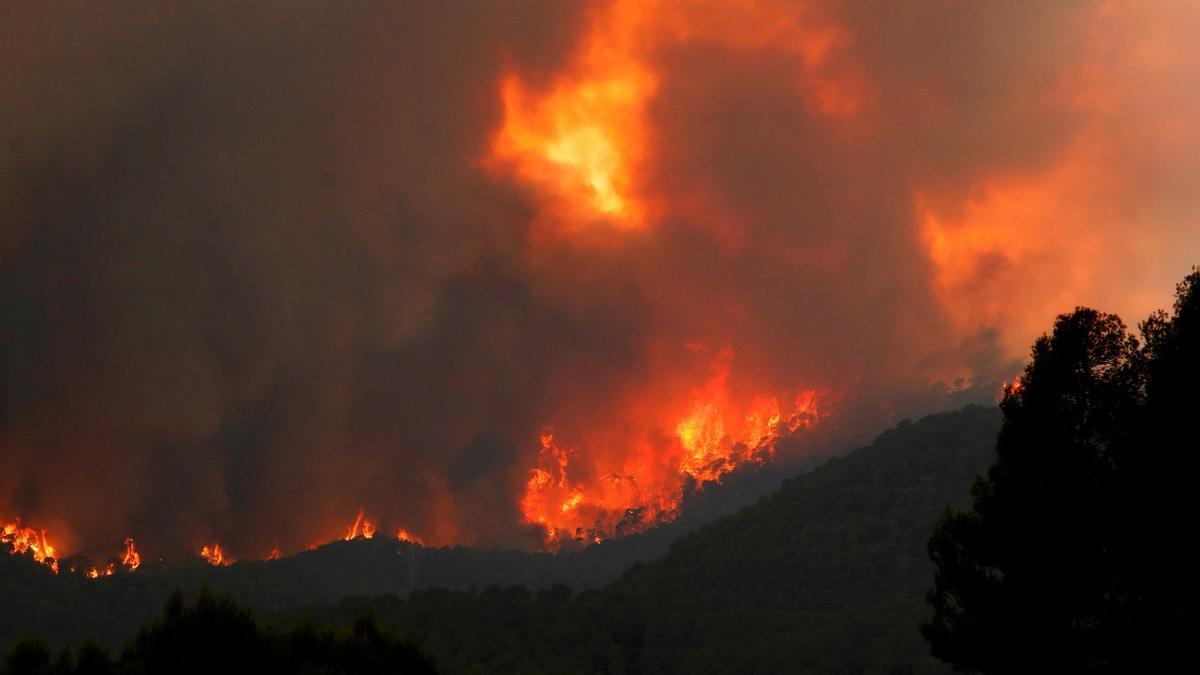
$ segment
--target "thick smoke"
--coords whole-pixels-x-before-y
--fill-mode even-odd
[[[1192,43],[1200,18],[1195,5],[1113,3],[812,3],[784,18],[823,27],[806,39],[829,39],[821,54],[754,34],[755,18],[777,3],[642,3],[638,56],[659,80],[643,114],[650,132],[636,192],[657,207],[645,228],[619,233],[603,222],[566,224],[544,207],[546,194],[487,158],[504,115],[499,83],[514,72],[535,91],[556,82],[597,20],[631,3],[472,3],[262,4],[250,8],[9,6],[0,18],[0,384],[0,516],[19,515],[55,529],[67,550],[107,551],[131,533],[154,555],[179,557],[212,540],[248,557],[334,537],[361,506],[388,527],[405,526],[434,543],[535,546],[540,540],[516,507],[544,427],[553,426],[583,453],[617,453],[656,403],[703,384],[715,353],[733,348],[730,389],[737,395],[822,387],[837,401],[823,433],[829,443],[860,437],[894,418],[989,395],[1054,313],[1088,302],[1136,319],[1168,299],[1171,285],[1200,255],[1200,64]]]

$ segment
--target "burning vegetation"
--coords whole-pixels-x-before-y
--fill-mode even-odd
[[[128,571],[132,572],[137,570],[141,565],[141,556],[137,550],[134,539],[131,537],[125,539],[124,545],[125,549],[121,561]]]
[[[343,539],[347,541],[353,540],[357,538],[370,539],[374,537],[376,529],[375,522],[372,520],[364,518],[364,514],[362,508],[358,512],[354,522],[349,526]]]
[[[1046,317],[1081,300],[1129,313],[1156,305],[1162,278],[1195,251],[1197,121],[1191,12],[1114,3],[1018,3],[987,11],[966,3],[867,12],[848,3],[755,0],[609,0],[544,5],[515,21],[505,2],[433,10],[415,22],[406,3],[386,3],[345,13],[345,32],[293,17],[313,10],[281,4],[231,22],[217,9],[197,10],[213,33],[192,44],[195,21],[156,11],[138,20],[97,9],[96,30],[47,61],[28,56],[76,17],[50,3],[0,51],[0,82],[42,82],[62,114],[47,119],[37,96],[16,97],[6,126],[27,130],[0,154],[4,406],[0,510],[53,528],[5,524],[1,545],[58,572],[137,572],[152,560],[273,559],[330,541],[389,538],[408,543],[554,550],[609,541],[675,519],[693,491],[792,453],[824,452],[897,418],[993,395]],[[276,25],[295,26],[263,60],[236,58],[257,48],[246,39]],[[191,81],[184,104],[162,98],[174,81]],[[292,70],[311,53],[331,54],[314,72]],[[94,87],[80,87],[77,72],[104,73]],[[124,48],[151,54],[129,69]],[[197,77],[176,55],[196,53]],[[1038,46],[1014,59],[1007,43]],[[149,154],[136,139],[162,139]]]
[[[6,523],[0,531],[0,543],[6,546],[12,555],[27,555],[37,562],[51,569],[56,575],[59,571],[59,562],[63,555],[49,540],[46,530],[23,526],[19,518]],[[123,543],[123,549],[119,556],[103,564],[72,564],[67,571],[73,574],[77,573],[89,579],[96,579],[112,576],[120,569],[131,574],[141,569],[143,561],[134,538],[128,536]],[[377,522],[366,517],[360,508],[355,519],[339,539],[346,541],[375,538]],[[216,567],[231,565],[235,561],[220,543],[212,543],[202,547],[198,553],[199,557],[209,564]],[[401,542],[424,545],[423,539],[402,526],[397,533],[396,539]],[[284,555],[277,543],[265,560],[278,560]],[[324,542],[316,542],[309,548],[315,548]],[[87,558],[71,558],[76,563]]]
[[[56,548],[48,541],[45,530],[21,526],[21,520],[18,518],[5,524],[0,532],[0,542],[9,546],[11,554],[20,555],[29,554],[36,562],[46,565],[57,574],[59,570]]]
[[[204,545],[198,555],[209,564],[215,566],[220,566],[232,564],[232,560],[227,558],[221,544]]]
[[[645,441],[642,446],[617,455],[615,463],[577,469],[581,454],[557,441],[553,428],[543,431],[537,466],[531,469],[520,504],[525,521],[543,529],[546,548],[556,550],[565,539],[587,544],[635,533],[676,518],[687,486],[720,482],[723,476],[745,465],[768,462],[775,454],[775,441],[783,434],[797,433],[817,423],[826,413],[829,393],[803,389],[784,399],[759,394],[742,406],[731,396],[728,385],[732,349],[724,348],[712,366],[713,374],[704,386],[692,392],[675,421],[663,426],[674,431],[671,437]]]

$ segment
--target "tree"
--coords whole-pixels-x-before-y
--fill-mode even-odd
[[[993,673],[1041,669],[1118,672],[1154,664],[1195,663],[1196,651],[1190,645],[1196,629],[1197,583],[1189,533],[1198,511],[1189,489],[1197,467],[1195,416],[1200,409],[1200,273],[1193,272],[1178,289],[1174,317],[1159,312],[1141,326],[1145,347],[1129,335],[1118,317],[1084,308],[1058,318],[1052,333],[1037,340],[1024,375],[1007,390],[1001,405],[1004,418],[994,466],[973,486],[974,507],[968,512],[945,511],[927,546],[935,567],[935,585],[928,598],[935,615],[921,627],[934,655],[960,668]],[[1157,550],[1169,551],[1168,560],[1152,553]]]
[[[1122,503],[1117,565],[1121,580],[1120,595],[1127,631],[1134,636],[1142,652],[1132,665],[1144,665],[1146,658],[1156,658],[1168,665],[1184,663],[1200,669],[1200,649],[1195,638],[1200,632],[1200,559],[1196,554],[1193,534],[1200,511],[1196,498],[1196,481],[1200,473],[1200,324],[1200,270],[1195,270],[1177,286],[1172,316],[1158,311],[1140,326],[1146,343],[1143,353],[1145,400],[1136,420],[1137,430],[1120,447]]]

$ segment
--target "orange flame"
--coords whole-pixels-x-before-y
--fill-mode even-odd
[[[135,571],[141,566],[141,557],[139,553],[136,549],[136,545],[133,537],[125,538],[124,545],[125,549],[122,559],[122,563],[130,572]]]
[[[281,556],[281,551],[278,545],[275,545],[267,559],[269,561],[278,560]]]
[[[5,524],[0,532],[0,543],[8,544],[11,548],[11,554],[21,554],[30,553],[34,560],[49,567],[56,575],[58,571],[57,552],[53,545],[48,541],[45,530],[22,526],[19,518]]]
[[[89,569],[86,573],[85,576],[90,579],[96,579],[103,576],[105,577],[112,576],[115,570],[115,563],[110,563],[102,570],[101,570],[94,566]]]
[[[705,386],[692,392],[689,402],[679,408],[681,416],[657,428],[674,432],[672,436],[656,445],[648,443],[618,456],[619,465],[572,471],[575,452],[557,443],[552,429],[543,431],[537,465],[531,469],[519,506],[526,522],[542,527],[547,548],[555,550],[564,537],[588,544],[639,531],[676,518],[687,483],[719,482],[724,475],[744,465],[764,462],[774,456],[774,441],[782,435],[809,428],[826,415],[822,404],[828,393],[805,389],[785,398],[762,395],[754,396],[748,405],[736,405],[728,384],[732,349],[725,348],[713,365],[714,373]]]
[[[1007,383],[1004,387],[1005,394],[1015,395],[1020,393],[1024,386],[1023,379],[1019,377],[1014,379],[1011,383]]]
[[[406,528],[399,528],[397,535],[397,540],[401,542],[406,542],[420,545],[424,545],[422,538],[411,533]]]
[[[364,518],[364,511],[360,509],[353,524],[347,530],[344,540],[349,541],[359,537],[370,539],[374,537],[375,531],[375,522]]]
[[[852,117],[865,102],[864,76],[839,59],[851,42],[848,32],[830,23],[820,10],[801,3],[778,3],[767,0],[615,0],[592,14],[588,30],[567,65],[545,90],[537,91],[512,71],[500,81],[499,92],[504,112],[503,123],[493,138],[487,165],[498,173],[507,173],[537,190],[545,213],[566,225],[602,220],[623,231],[644,228],[656,199],[647,193],[644,180],[652,162],[652,130],[647,110],[662,79],[653,67],[658,49],[698,40],[744,51],[771,50],[797,59],[797,86],[818,113],[834,117]]]
[[[220,544],[214,544],[210,546],[204,546],[201,550],[199,554],[203,559],[211,565],[216,566],[229,565],[233,561],[227,558]]]

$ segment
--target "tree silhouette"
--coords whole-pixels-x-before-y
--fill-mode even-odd
[[[1195,497],[1195,484],[1200,468],[1200,353],[1200,271],[1194,271],[1178,285],[1172,317],[1159,311],[1140,326],[1146,343],[1143,354],[1145,400],[1136,420],[1137,432],[1125,440],[1119,455],[1122,467],[1120,539],[1116,563],[1122,582],[1119,596],[1129,632],[1142,652],[1132,666],[1144,666],[1146,659],[1162,660],[1164,667],[1182,662],[1200,667],[1200,653],[1195,636],[1200,635],[1200,564],[1192,538],[1200,512]]]
[[[1200,273],[1193,272],[1179,287],[1173,317],[1159,312],[1141,326],[1145,347],[1128,334],[1118,317],[1084,308],[1058,318],[1052,333],[1037,340],[1024,375],[1007,390],[1001,405],[1005,420],[998,439],[996,464],[973,486],[974,508],[962,513],[947,511],[936,526],[927,548],[936,567],[934,587],[928,597],[935,614],[922,628],[934,655],[958,667],[986,672],[1026,671],[1032,669],[1121,672],[1150,664],[1194,663],[1196,653],[1186,636],[1195,636],[1197,584],[1188,531],[1198,511],[1187,487],[1195,478],[1197,439],[1194,417],[1200,410],[1197,386],[1200,367]]]
[[[177,590],[169,599],[160,618],[144,627],[115,662],[105,649],[87,641],[82,644],[76,661],[66,649],[54,660],[45,640],[29,640],[16,644],[5,661],[7,675],[132,675],[170,673],[258,672],[265,673],[342,673],[348,675],[400,674],[425,675],[435,672],[433,664],[414,644],[393,638],[368,616],[360,617],[346,633],[302,625],[283,633],[262,629],[251,613],[235,604],[231,598],[202,591],[190,608]]]

